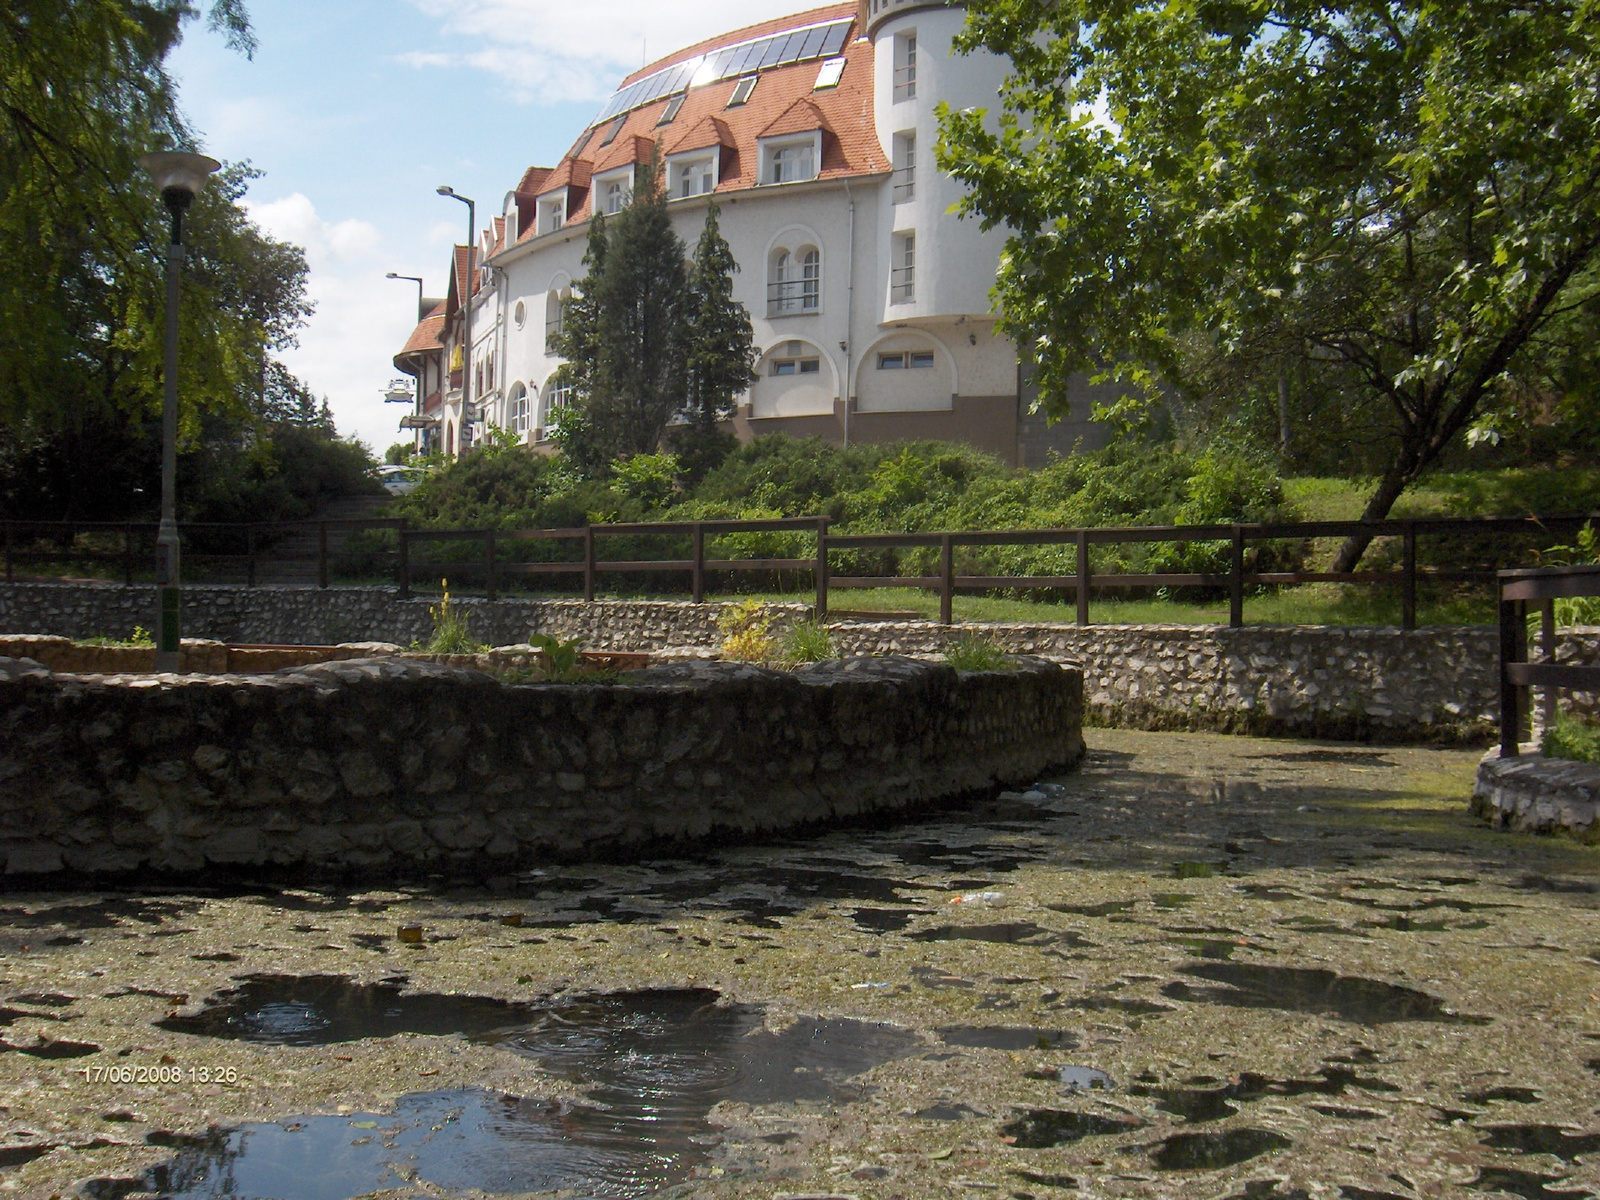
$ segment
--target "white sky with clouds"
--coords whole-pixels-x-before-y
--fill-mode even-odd
[[[428,295],[443,295],[451,243],[466,240],[466,212],[460,204],[434,193],[444,183],[477,202],[480,225],[495,214],[527,165],[554,165],[624,75],[650,60],[728,30],[816,6],[803,0],[394,0],[247,0],[260,45],[253,61],[227,50],[220,38],[193,22],[170,63],[184,111],[207,153],[230,161],[249,160],[260,173],[246,203],[264,231],[306,247],[315,312],[284,360],[315,392],[328,398],[341,433],[359,437],[379,454],[400,436],[397,425],[406,407],[382,403],[384,386],[398,375],[391,361],[415,323],[415,284],[385,279],[386,271],[423,276]]]

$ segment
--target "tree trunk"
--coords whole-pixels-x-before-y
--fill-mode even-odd
[[[1380,521],[1386,518],[1404,489],[1414,481],[1433,456],[1424,454],[1410,446],[1403,446],[1395,461],[1384,473],[1360,518],[1364,522]],[[1363,533],[1350,536],[1342,545],[1330,569],[1334,572],[1349,572],[1354,570],[1373,539],[1372,535]]]
[[[1277,380],[1277,398],[1279,429],[1280,455],[1286,460],[1289,451],[1291,436],[1289,413],[1289,386],[1286,374],[1280,369]]]

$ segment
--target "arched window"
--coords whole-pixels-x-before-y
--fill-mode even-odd
[[[523,383],[518,382],[512,388],[508,398],[507,409],[511,427],[520,439],[525,437],[529,430],[530,409],[527,389]]]
[[[553,377],[544,385],[538,405],[537,423],[542,436],[547,439],[555,426],[559,424],[560,412],[567,404],[571,397],[571,388],[562,384],[557,377]]]
[[[773,252],[769,274],[768,295],[768,316],[776,316],[818,312],[820,308],[821,279],[820,274],[820,253],[816,247],[805,246],[793,251],[780,247]]]
[[[571,289],[564,286],[551,289],[547,294],[545,330],[545,346],[547,355],[554,355],[556,351],[552,343],[558,335],[564,331],[567,307],[571,299]]]

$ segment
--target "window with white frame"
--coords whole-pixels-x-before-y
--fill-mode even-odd
[[[708,155],[671,164],[672,194],[680,199],[710,193],[716,185],[715,154]]]
[[[565,224],[566,206],[566,199],[564,194],[540,200],[538,208],[538,233],[543,234],[553,232],[560,229]]]
[[[519,438],[525,437],[529,430],[530,412],[529,399],[525,385],[520,382],[514,385],[508,398],[507,409],[511,427]]]
[[[880,353],[877,359],[877,370],[932,369],[936,363],[933,351],[893,351]]]
[[[820,252],[815,246],[802,246],[793,250],[781,247],[773,252],[768,285],[768,316],[777,316],[813,313],[820,311]]]
[[[546,437],[560,423],[560,414],[570,401],[572,393],[571,387],[563,383],[558,376],[547,381],[541,396],[538,413],[538,427]]]
[[[605,189],[604,206],[607,215],[617,215],[627,204],[629,196],[629,191],[626,179],[617,178],[606,181],[604,185]]]
[[[893,143],[892,203],[899,204],[911,201],[915,196],[916,140],[914,130],[895,134]]]
[[[915,299],[915,233],[908,232],[895,237],[894,264],[891,271],[890,303],[909,303]]]
[[[894,66],[893,99],[898,102],[914,99],[917,94],[917,36],[913,31],[896,35],[894,45]]]
[[[806,140],[773,145],[767,148],[767,168],[765,175],[768,182],[775,184],[813,180],[817,175],[815,138],[807,136]]]
[[[726,107],[732,108],[747,103],[759,79],[758,75],[749,75],[740,79],[734,88]]]
[[[545,339],[545,351],[547,355],[554,355],[557,351],[552,344],[559,335],[564,332],[567,308],[571,298],[570,287],[557,287],[548,290],[546,300]]]

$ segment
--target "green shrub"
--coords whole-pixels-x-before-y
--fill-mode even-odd
[[[581,639],[562,639],[546,634],[532,634],[529,638],[529,644],[544,654],[546,663],[545,678],[560,682],[569,681],[581,675]]]
[[[1600,762],[1600,725],[1566,713],[1558,713],[1555,723],[1544,732],[1540,751],[1548,757],[1587,762]]]
[[[718,617],[717,624],[724,637],[721,647],[722,657],[727,660],[762,664],[771,662],[779,657],[780,649],[770,631],[777,615],[758,600],[749,600],[726,606]]]

